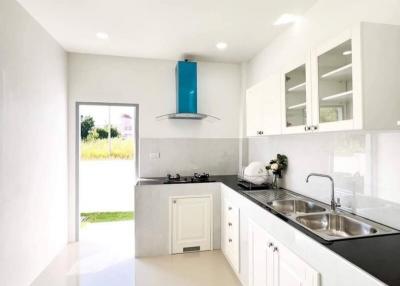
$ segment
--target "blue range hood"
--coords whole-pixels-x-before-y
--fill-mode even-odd
[[[207,118],[214,120],[219,120],[219,118],[210,115],[202,114],[197,112],[197,62],[183,61],[179,61],[176,66],[175,70],[176,80],[176,104],[177,112],[156,117],[158,119],[190,119],[199,120]]]

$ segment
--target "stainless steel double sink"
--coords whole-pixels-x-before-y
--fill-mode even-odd
[[[284,190],[263,190],[261,191],[246,191],[248,195],[268,206],[275,211],[307,229],[327,241],[339,240],[352,238],[373,236],[394,233],[398,233],[398,231],[385,226],[346,212],[339,210],[335,211],[331,211],[329,206],[301,196],[296,194],[296,195]],[[271,192],[280,192],[279,195],[275,194],[271,194]],[[269,199],[267,198],[278,198],[278,199]]]

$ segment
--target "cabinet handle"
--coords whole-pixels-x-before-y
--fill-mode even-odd
[[[313,125],[311,129],[312,130],[317,130],[318,128],[318,126],[317,125]]]
[[[232,239],[228,239],[228,242],[231,243],[232,241]]]
[[[263,135],[263,131],[260,131],[260,135]]]
[[[268,245],[269,248],[273,247],[273,243],[270,242]]]
[[[228,207],[228,210],[231,211],[232,209],[232,207]]]
[[[232,223],[229,222],[228,225],[230,228],[232,225]]]
[[[273,252],[278,252],[279,251],[278,247],[274,247]]]
[[[305,131],[310,131],[311,129],[311,127],[306,125],[304,128]]]

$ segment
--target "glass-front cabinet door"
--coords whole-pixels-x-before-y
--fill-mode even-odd
[[[283,88],[284,92],[283,101],[283,133],[299,133],[307,131],[310,131],[311,105],[311,98],[310,94],[308,68],[306,64],[304,63],[288,70],[283,76]]]
[[[314,72],[313,91],[313,120],[312,129],[323,131],[353,129],[354,108],[353,59],[353,46],[351,34],[347,34],[330,43],[318,51],[314,58],[316,67]]]

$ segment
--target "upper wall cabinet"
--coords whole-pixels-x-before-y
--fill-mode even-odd
[[[352,130],[357,129],[373,130],[382,129],[398,129],[400,114],[400,83],[399,79],[400,65],[400,27],[391,25],[367,23],[362,23],[354,28],[333,39],[315,50],[312,57],[312,119],[312,129],[320,131]]]
[[[246,93],[246,118],[247,136],[253,136],[272,135],[281,134],[281,114],[280,75],[276,73],[260,83],[248,89]]]
[[[282,72],[280,78],[280,88],[281,102],[276,97],[276,80],[271,78],[249,89],[247,95],[247,118],[248,136],[277,134],[282,133],[295,133],[352,130],[369,130],[396,129],[400,128],[400,26],[369,23],[360,23],[337,37],[312,50],[309,57],[300,62],[294,63]],[[277,110],[281,110],[281,116],[277,115]],[[281,121],[281,128],[276,127]]]
[[[308,62],[304,61],[303,63],[295,65],[287,69],[287,71],[283,73],[281,89],[283,91],[282,100],[282,112],[283,116],[282,125],[282,129],[283,133],[297,133],[307,131],[311,123],[311,93],[309,75],[310,75]]]
[[[313,63],[314,67],[313,80],[313,109],[312,129],[322,131],[356,129],[361,128],[360,123],[362,117],[360,106],[361,102],[360,83],[360,67],[359,56],[361,51],[357,42],[359,39],[356,28],[355,32],[348,31],[317,49],[313,55]]]

